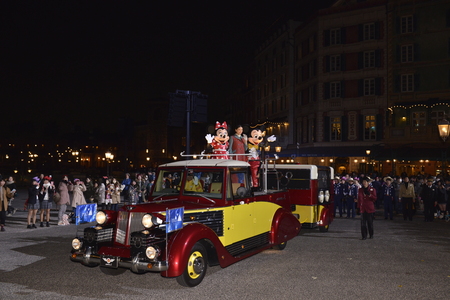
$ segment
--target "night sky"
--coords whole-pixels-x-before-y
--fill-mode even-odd
[[[198,91],[208,95],[211,102],[219,103],[235,92],[242,82],[242,75],[254,56],[254,51],[264,39],[266,31],[275,20],[286,15],[302,20],[313,14],[320,7],[325,7],[334,1],[289,0],[279,1],[74,1],[36,1],[2,0],[0,4],[1,40],[0,70],[2,107],[1,127],[9,131],[32,127],[36,128],[67,127],[93,128],[97,130],[116,130],[118,117],[130,118],[138,122],[144,119],[145,113],[152,109],[150,99],[165,97],[176,89]]]

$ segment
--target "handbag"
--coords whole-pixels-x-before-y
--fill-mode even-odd
[[[59,202],[61,198],[61,196],[59,192],[55,192],[53,196],[53,199],[55,203],[59,203]]]

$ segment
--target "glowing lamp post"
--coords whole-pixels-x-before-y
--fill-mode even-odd
[[[105,154],[105,157],[107,161],[107,177],[109,177],[109,166],[110,162],[114,159],[114,155],[109,151],[108,150]]]
[[[439,135],[443,140],[445,142],[449,136],[450,130],[450,125],[449,121],[444,118],[444,119],[439,122],[437,126],[438,126]]]

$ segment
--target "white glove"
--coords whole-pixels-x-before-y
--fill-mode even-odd
[[[249,151],[252,157],[253,158],[257,159],[258,158],[258,154],[256,149],[255,148],[251,148]]]
[[[210,134],[207,134],[205,137],[205,138],[209,144],[211,144],[213,140],[214,136]]]
[[[194,185],[198,185],[199,180],[198,177],[194,176],[193,180],[194,184]]]
[[[276,141],[276,137],[273,135],[267,138],[268,142],[272,142]]]

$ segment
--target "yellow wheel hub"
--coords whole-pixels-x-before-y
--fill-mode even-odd
[[[204,270],[205,266],[205,262],[201,252],[197,251],[194,251],[190,256],[188,260],[187,268],[187,272],[188,272],[190,278],[195,279],[199,277]]]

